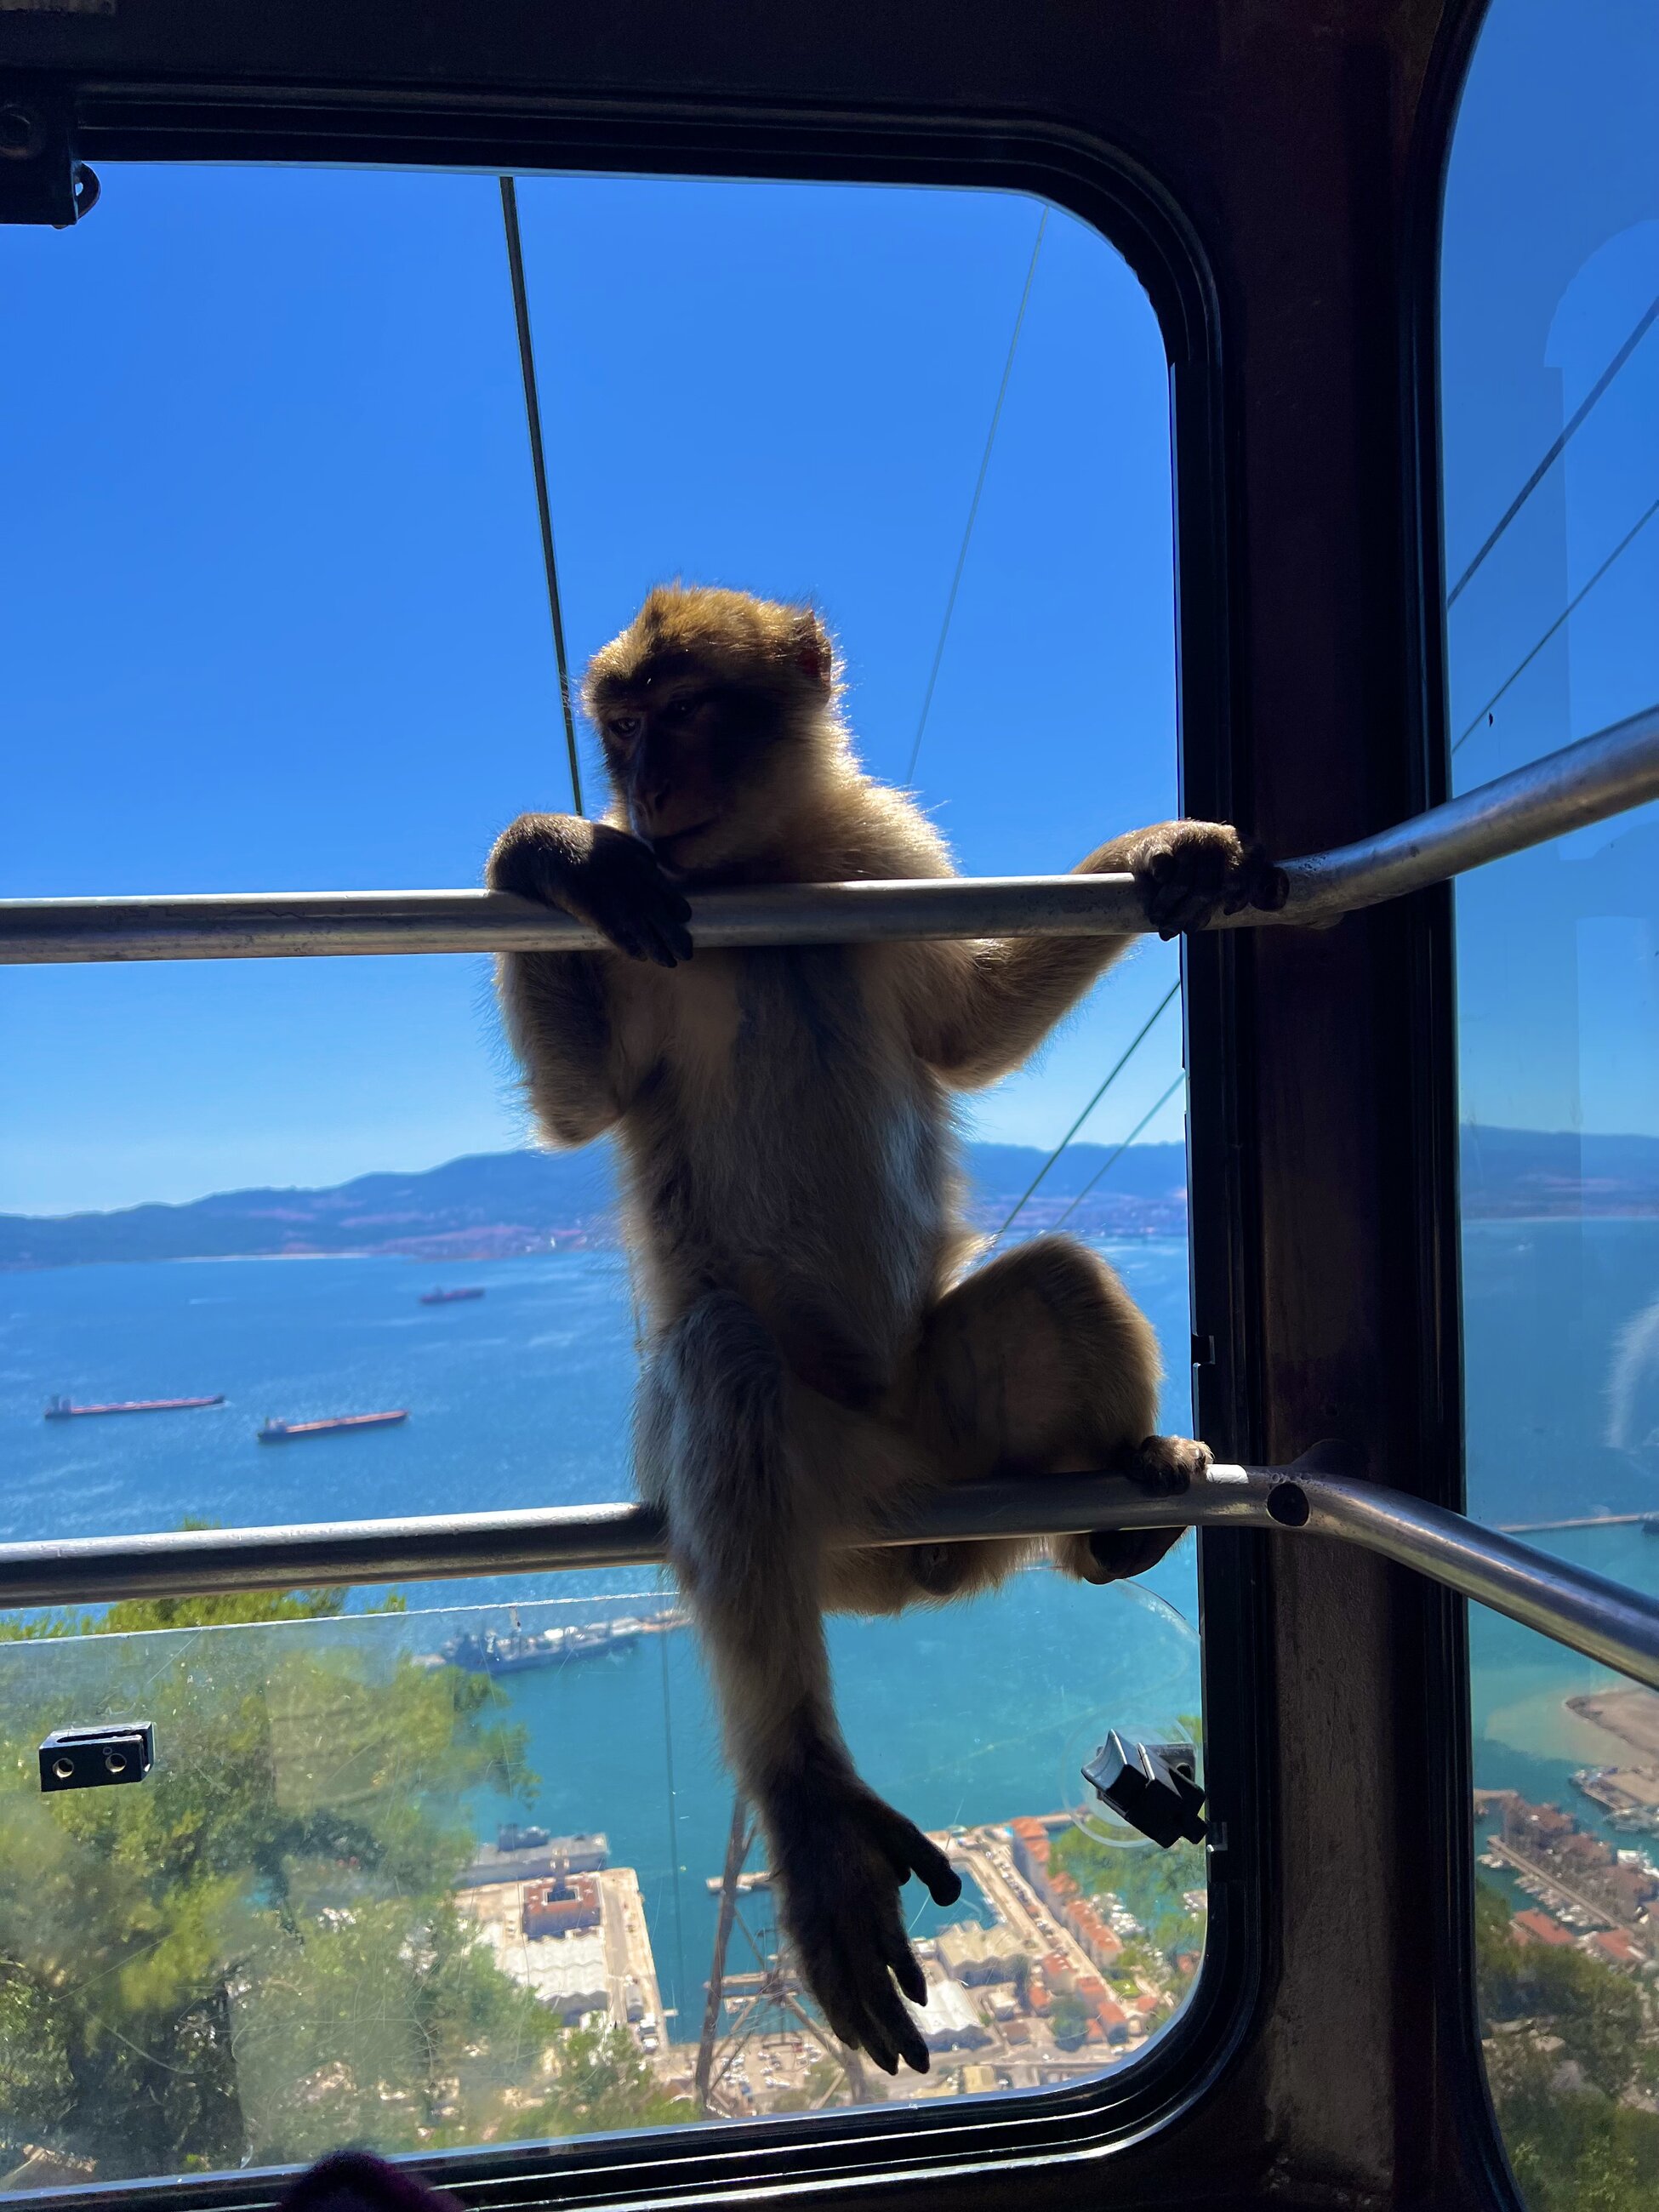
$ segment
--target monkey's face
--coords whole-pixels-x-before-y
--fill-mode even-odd
[[[708,874],[761,856],[787,828],[825,749],[839,738],[829,712],[834,696],[833,649],[815,617],[727,592],[655,592],[631,628],[594,659],[585,686],[587,708],[602,739],[609,779],[630,828],[678,875]]]

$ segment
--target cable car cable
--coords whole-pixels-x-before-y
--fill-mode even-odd
[[[1183,1085],[1186,1073],[1182,1069],[1158,1100],[1114,1151],[1054,1224],[1053,1228],[1056,1232],[1164,1106]]]
[[[1058,1145],[1053,1149],[1032,1181],[990,1240],[987,1251],[1000,1242],[1127,1063],[1164,1012],[1176,998],[1180,988],[1178,977],[1090,1099]]]
[[[927,688],[904,779],[907,785],[912,782],[939,673],[970,543],[1013,368],[1041,251],[1048,210],[1045,206],[1040,219],[1000,384],[963,532]]]
[[[1547,474],[1659,317],[1659,297],[1656,297],[1566,425],[1538,464],[1489,535],[1448,593],[1446,605],[1449,610]]]
[[[578,815],[584,811],[547,480],[517,204],[515,179],[503,174],[499,180],[544,568],[574,803]]]
[[[1454,756],[1488,717],[1496,705],[1566,622],[1587,596],[1659,511],[1659,499],[1655,500],[1554,620],[1474,717],[1450,748]]]

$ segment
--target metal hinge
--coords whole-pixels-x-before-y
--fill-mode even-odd
[[[55,89],[0,83],[0,223],[70,228],[88,213],[99,197],[100,185],[94,172],[75,156],[72,113],[68,100]]]

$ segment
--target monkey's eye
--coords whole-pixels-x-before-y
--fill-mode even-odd
[[[631,743],[639,734],[642,726],[642,717],[637,714],[624,714],[612,717],[608,725],[608,734],[621,743]]]
[[[698,695],[686,694],[668,702],[662,710],[663,719],[667,722],[682,725],[688,721],[702,702]]]

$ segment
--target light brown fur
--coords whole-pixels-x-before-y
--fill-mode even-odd
[[[1042,1237],[964,1277],[974,1240],[963,1218],[949,1097],[1014,1069],[1130,940],[931,942],[691,953],[684,892],[703,886],[951,874],[945,846],[909,799],[864,775],[843,726],[833,646],[809,610],[679,587],[659,591],[588,670],[584,701],[604,742],[615,803],[605,823],[525,816],[497,841],[488,880],[596,923],[617,951],[507,956],[500,965],[501,1002],[543,1133],[562,1145],[615,1132],[648,1329],[636,1425],[641,1491],[665,1510],[672,1553],[711,1656],[733,1767],[766,1826],[783,1920],[830,2025],[885,2068],[927,2065],[927,2049],[894,1989],[924,1993],[897,1909],[898,1884],[913,1870],[945,1901],[960,1887],[940,1853],[854,1773],[833,1714],[821,1619],[825,1606],[878,1612],[991,1584],[1032,1550],[1001,1541],[845,1551],[830,1540],[932,1486],[1000,1474],[1117,1465],[1172,1483],[1204,1462],[1203,1447],[1153,1437],[1160,1370],[1154,1334],[1108,1266],[1078,1243]],[[1224,825],[1173,823],[1097,848],[1080,872],[1132,871],[1166,934],[1224,904],[1274,902],[1283,882]],[[1055,1563],[1096,1582],[1151,1565],[1173,1533],[1058,1540]]]

